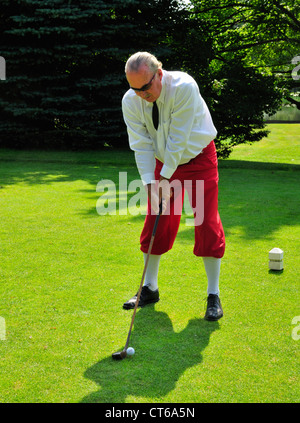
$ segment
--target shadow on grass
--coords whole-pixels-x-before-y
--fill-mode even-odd
[[[176,387],[176,383],[185,370],[202,362],[202,353],[209,343],[210,335],[219,328],[219,322],[208,322],[203,319],[198,318],[190,320],[185,329],[178,333],[174,332],[171,320],[165,312],[156,312],[153,304],[143,309],[140,309],[135,318],[134,330],[131,337],[130,345],[135,347],[136,354],[121,361],[114,361],[111,356],[107,357],[86,370],[84,376],[99,385],[99,391],[93,393],[82,399],[82,403],[124,403],[128,397],[139,397],[153,399],[163,398]],[[120,346],[117,350],[112,352],[120,351],[124,346]],[[127,335],[124,334],[124,342]]]
[[[235,160],[219,160],[220,179],[219,186],[219,209],[226,235],[235,234],[237,228],[242,228],[241,236],[248,239],[257,239],[271,237],[283,225],[296,226],[300,221],[300,216],[298,211],[299,197],[299,175],[300,165],[296,165],[281,163],[270,163]],[[83,156],[79,153],[72,161],[66,160],[66,155],[59,160],[60,155],[55,155],[56,161],[44,152],[43,159],[34,161],[23,159],[18,156],[15,161],[1,158],[0,195],[7,186],[17,183],[29,185],[52,185],[58,183],[72,183],[78,181],[87,182],[88,186],[75,192],[78,197],[78,206],[76,213],[81,218],[102,219],[106,216],[99,216],[96,209],[97,201],[101,195],[96,189],[98,183],[102,178],[115,182],[117,197],[116,206],[117,214],[127,214],[126,197],[128,202],[134,193],[119,192],[120,183],[119,178],[119,172],[127,172],[128,185],[132,180],[139,179],[133,156],[123,152],[112,166],[113,154],[102,159],[102,163],[97,162],[98,156]],[[184,226],[178,235],[178,240],[182,242],[193,242],[194,236],[193,228]],[[145,215],[130,216],[131,222],[144,222]],[[80,208],[81,197],[85,205]],[[181,220],[184,224],[185,215]]]
[[[274,270],[270,269],[268,273],[273,275],[280,276],[284,271],[284,269],[278,270]]]
[[[283,163],[269,162],[261,162],[253,161],[229,159],[221,159],[218,161],[219,169],[228,169],[232,168],[241,169],[251,169],[264,170],[268,170],[272,171],[277,170],[300,171],[300,165],[298,164]]]

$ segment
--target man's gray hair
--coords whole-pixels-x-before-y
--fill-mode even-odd
[[[153,55],[147,52],[138,52],[129,57],[129,58],[126,63],[125,68],[125,73],[130,72],[138,72],[139,68],[143,65],[147,65],[149,69],[153,72],[156,72],[157,70],[162,68],[162,63]]]

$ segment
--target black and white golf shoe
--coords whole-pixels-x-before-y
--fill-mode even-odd
[[[207,306],[206,313],[204,318],[209,321],[216,321],[220,319],[223,315],[223,312],[220,299],[218,295],[216,294],[209,294],[207,298]]]
[[[158,289],[154,291],[150,290],[147,286],[143,286],[142,289],[141,293],[138,307],[143,307],[149,304],[155,303],[159,301],[159,293]],[[123,304],[123,309],[129,310],[134,308],[136,303],[138,292],[136,295]]]

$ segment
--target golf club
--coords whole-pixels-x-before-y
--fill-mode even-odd
[[[135,305],[132,317],[131,323],[126,342],[125,346],[123,350],[112,354],[112,358],[115,360],[120,360],[124,359],[127,355],[127,350],[135,317],[140,298],[141,293],[145,276],[149,260],[149,256],[150,256],[154,240],[156,231],[158,224],[159,218],[162,212],[162,203],[161,201],[159,208],[159,212],[156,217],[155,222],[153,229],[149,246],[142,276],[136,302]]]

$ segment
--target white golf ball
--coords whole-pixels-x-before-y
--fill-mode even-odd
[[[134,355],[135,351],[134,348],[130,347],[128,348],[127,349],[127,355],[132,356],[130,355]]]

